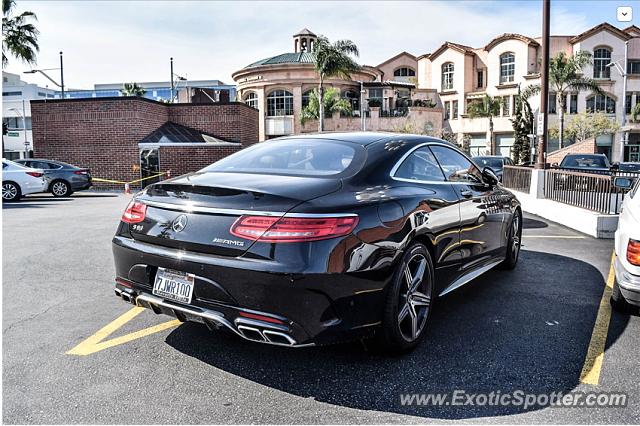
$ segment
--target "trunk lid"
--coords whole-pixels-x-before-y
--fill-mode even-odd
[[[316,178],[255,174],[221,173],[197,173],[183,176],[151,185],[137,200],[148,205],[144,222],[130,225],[130,232],[134,239],[164,246],[225,256],[240,256],[252,245],[253,241],[235,236],[230,233],[231,227],[238,218],[245,214],[266,214],[279,217],[300,203],[338,190],[341,185],[339,180]]]

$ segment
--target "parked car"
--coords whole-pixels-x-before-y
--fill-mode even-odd
[[[568,154],[563,159],[559,165],[553,165],[561,169],[583,172],[608,173],[611,171],[611,165],[606,155],[602,154]]]
[[[43,192],[46,187],[47,183],[45,179],[43,170],[27,167],[9,160],[2,159],[2,197],[3,201],[18,201],[22,196],[33,193]]]
[[[502,180],[504,165],[513,165],[513,161],[509,157],[497,156],[478,156],[473,158],[473,160],[476,165],[482,169],[485,167],[490,167],[498,177],[501,182]]]
[[[284,137],[260,143],[227,157],[200,171],[150,185],[133,199],[125,210],[113,241],[116,275],[115,293],[125,301],[185,320],[202,322],[213,328],[226,328],[248,340],[286,346],[320,345],[375,335],[386,346],[399,351],[414,348],[425,333],[433,301],[495,267],[515,268],[520,250],[522,215],[517,197],[500,186],[491,168],[479,169],[470,158],[445,141],[422,136],[361,132]]]
[[[60,161],[33,158],[31,159],[24,159],[16,160],[16,162],[32,168],[38,168],[43,170],[48,183],[48,187],[45,191],[51,192],[56,197],[69,197],[73,192],[88,189],[92,186],[92,179],[89,169],[77,167]]]
[[[622,162],[620,163],[614,164],[614,166],[618,171],[623,172],[636,172],[640,173],[640,163],[638,162]]]
[[[640,179],[628,177],[615,177],[614,183],[617,187],[630,190],[625,197],[619,217],[618,228],[615,234],[615,258],[614,263],[615,279],[612,292],[611,303],[614,308],[622,312],[629,312],[633,306],[640,307]]]

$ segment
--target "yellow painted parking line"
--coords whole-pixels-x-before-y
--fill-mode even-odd
[[[528,235],[524,234],[522,238],[544,238],[565,239],[582,239],[586,238],[584,236],[570,235]]]
[[[125,313],[67,352],[65,354],[84,356],[143,337],[155,333],[177,326],[182,323],[178,320],[172,320],[115,338],[106,340],[110,335],[140,314],[146,308],[138,307],[134,307]]]
[[[614,268],[615,252],[613,253],[611,263],[610,270],[600,303],[589,346],[580,378],[580,382],[584,384],[598,385],[603,362],[606,342],[611,315],[611,308],[609,300],[612,292],[613,285],[615,278]]]

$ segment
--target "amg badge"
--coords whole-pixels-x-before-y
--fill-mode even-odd
[[[215,238],[211,241],[214,243],[229,245],[237,247],[244,247],[244,243],[243,241],[233,240],[219,238]]]

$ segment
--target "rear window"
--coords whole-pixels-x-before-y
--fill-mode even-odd
[[[568,156],[562,161],[561,166],[564,167],[576,167],[589,169],[590,168],[608,168],[609,166],[606,161],[605,157],[599,156]]]
[[[229,172],[270,174],[319,177],[336,175],[355,169],[361,159],[364,150],[362,146],[350,143],[324,139],[287,139],[283,140],[261,142],[227,157],[201,170],[207,172]]]

